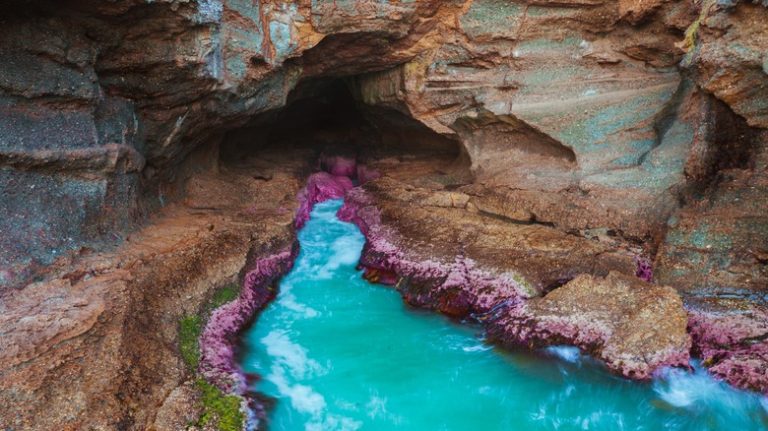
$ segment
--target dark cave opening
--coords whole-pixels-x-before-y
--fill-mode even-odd
[[[438,134],[405,113],[391,108],[366,105],[359,100],[355,78],[321,78],[301,81],[290,94],[283,108],[257,115],[243,127],[228,132],[220,143],[220,163],[224,166],[235,166],[241,161],[248,159],[265,150],[291,153],[297,157],[318,160],[325,156],[343,156],[363,162],[388,158],[430,157],[453,160],[456,169],[468,172],[468,165],[461,143],[456,139]]]

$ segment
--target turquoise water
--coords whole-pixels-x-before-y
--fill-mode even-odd
[[[744,431],[768,429],[768,402],[758,396],[733,390],[709,378],[705,373],[669,372],[665,378],[646,384],[623,380],[609,375],[573,348],[558,347],[534,354],[526,352],[502,352],[483,343],[480,327],[456,324],[440,316],[406,307],[395,290],[367,283],[355,268],[365,239],[354,225],[341,222],[334,216],[342,201],[334,200],[317,205],[310,220],[299,235],[302,249],[293,271],[282,280],[279,295],[244,336],[243,369],[264,377],[253,388],[278,399],[268,425],[271,430],[580,430],[725,430]]]

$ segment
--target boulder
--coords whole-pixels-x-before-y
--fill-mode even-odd
[[[513,306],[499,313],[489,330],[493,338],[507,345],[543,346],[561,344],[574,345],[605,362],[610,370],[629,378],[647,379],[664,366],[689,367],[691,339],[686,331],[687,317],[681,298],[673,288],[653,285],[634,277],[611,271],[606,277],[600,277],[584,274],[540,298],[536,298]]]

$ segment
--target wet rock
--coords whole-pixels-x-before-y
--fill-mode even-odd
[[[338,176],[324,172],[320,172],[311,175],[308,180],[306,186],[300,193],[298,198],[299,202],[299,208],[296,218],[296,227],[300,228],[309,220],[311,209],[317,203],[325,200],[344,197],[345,193],[354,187],[351,179],[346,176]]]
[[[581,275],[541,298],[534,298],[501,311],[490,325],[489,332],[493,339],[508,345],[543,346],[557,344],[575,345],[605,362],[609,369],[626,377],[638,379],[648,379],[664,366],[689,367],[691,340],[686,331],[687,317],[680,297],[673,288],[653,285],[627,275],[612,272],[604,277]]]
[[[768,394],[768,310],[763,304],[756,304],[743,299],[711,299],[692,299],[687,306],[689,315],[689,330],[694,341],[695,352],[703,361],[704,366],[716,376],[737,387]]]
[[[246,267],[244,280],[239,297],[213,311],[200,338],[200,371],[208,381],[212,382],[226,393],[245,394],[247,389],[246,378],[236,362],[235,353],[237,336],[262,308],[277,295],[276,281],[290,271],[298,251],[297,242],[285,250],[275,250],[273,254],[269,255],[272,251],[257,251],[255,260]]]
[[[415,178],[407,179],[412,168],[406,165],[390,169],[391,174],[348,192],[339,217],[356,222],[368,239],[361,262],[364,266],[381,271],[397,273],[407,279],[405,285],[442,285],[450,278],[467,276],[481,284],[495,284],[494,278],[504,285],[480,289],[470,295],[478,312],[486,311],[497,302],[511,296],[529,297],[537,295],[551,285],[585,272],[605,275],[613,269],[631,275],[636,271],[635,254],[628,248],[617,247],[567,234],[548,226],[534,223],[513,223],[473,211],[462,204],[461,194],[429,190],[412,185]],[[463,290],[473,283],[458,283]]]
[[[663,366],[688,366],[691,341],[686,331],[687,317],[680,297],[673,288],[653,285],[640,279],[651,275],[649,262],[633,254],[627,245],[566,235],[553,228],[533,223],[519,224],[468,211],[463,205],[441,205],[446,192],[423,189],[412,185],[415,179],[406,165],[389,172],[401,180],[387,176],[349,192],[338,217],[358,224],[367,239],[360,262],[372,280],[396,285],[407,302],[420,307],[434,309],[451,316],[462,317],[473,315],[488,323],[491,337],[504,345],[541,346],[555,344],[573,344],[602,360],[613,371],[630,378],[646,379]],[[433,227],[428,232],[422,228],[425,224]]]

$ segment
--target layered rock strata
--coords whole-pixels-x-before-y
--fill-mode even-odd
[[[750,128],[765,129],[765,7],[747,2],[680,1],[584,1],[544,2],[477,0],[398,2],[245,2],[230,0],[156,2],[136,0],[107,4],[73,0],[61,5],[11,3],[3,8],[4,22],[0,48],[8,60],[1,65],[0,184],[5,192],[2,245],[0,282],[4,286],[24,284],[59,255],[87,243],[110,242],[111,232],[131,228],[167,197],[163,184],[173,178],[186,155],[259,116],[285,106],[298,84],[337,77],[349,79],[359,100],[368,106],[395,110],[459,144],[477,182],[473,193],[484,210],[519,221],[538,220],[566,229],[605,227],[642,240],[661,236],[695,173],[711,172],[718,149]],[[394,123],[383,120],[376,126],[405,142],[411,137],[391,130]],[[731,117],[744,119],[743,126],[727,120]]]
[[[768,277],[766,90],[768,9],[762,1],[574,1],[428,0],[412,2],[350,1],[148,1],[43,0],[0,4],[0,146],[0,333],[0,426],[25,429],[112,428],[141,429],[171,423],[172,400],[184,400],[186,373],[174,348],[179,314],[195,312],[215,286],[235,278],[251,245],[280,243],[284,252],[292,240],[294,197],[324,146],[340,135],[351,148],[401,157],[409,171],[381,162],[388,177],[349,192],[350,212],[372,239],[365,256],[369,278],[401,285],[409,301],[456,315],[485,312],[499,301],[550,304],[545,298],[585,273],[600,287],[612,271],[677,289],[690,313],[694,350],[716,374],[741,387],[765,391],[765,359],[761,329]],[[367,123],[357,134],[311,129],[305,122],[289,125],[288,133],[301,132],[306,149],[285,144],[278,153],[240,171],[218,170],[219,151],[240,129],[245,153],[274,142],[263,127],[328,81],[347,89],[356,98],[350,106]],[[455,147],[457,160],[407,158],[409,150]],[[351,183],[344,181],[305,195],[305,202],[347,191]],[[349,176],[351,165],[332,163],[335,175]],[[355,166],[358,180],[377,176]],[[643,296],[619,288],[643,305]],[[675,302],[664,292],[664,305]]]
[[[242,269],[293,244],[293,224],[297,193],[303,181],[301,162],[280,163],[281,159],[262,154],[262,160],[241,171],[225,169],[196,175],[186,183],[186,200],[166,206],[147,227],[131,234],[121,247],[104,253],[83,249],[79,255],[52,268],[50,276],[21,289],[5,292],[0,303],[0,323],[4,334],[0,341],[0,428],[17,430],[136,429],[179,430],[196,421],[202,407],[191,375],[178,350],[179,322],[184,316],[197,315],[218,287],[237,282]],[[269,182],[252,178],[251,171],[279,166]],[[249,313],[241,313],[242,319],[250,319]],[[251,303],[248,289],[243,294]],[[252,248],[250,260],[245,259]]]

